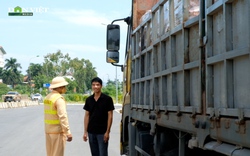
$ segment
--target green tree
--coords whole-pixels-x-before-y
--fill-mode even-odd
[[[112,97],[115,97],[116,91],[116,89],[114,85],[106,85],[106,86],[102,88],[102,91],[103,93],[108,95]]]
[[[15,71],[17,71],[19,67],[21,70],[22,68],[20,64],[21,63],[17,63],[17,59],[11,57],[10,59],[5,59],[6,64],[5,64],[4,68],[7,70],[10,70],[8,69]]]
[[[1,70],[1,74],[0,76],[3,80],[3,83],[7,84],[12,85],[13,89],[17,83],[18,84],[22,83],[22,80],[21,71],[19,71],[19,67],[20,69],[22,68],[19,62],[18,64],[17,61],[15,58],[9,58],[11,59],[6,59],[5,62],[6,62],[3,70]]]
[[[77,84],[78,84],[76,89],[78,93],[84,93],[88,90],[91,89],[91,79],[97,76],[97,72],[95,71],[95,67],[93,67],[92,63],[88,60],[83,60],[85,59],[78,60],[80,59],[76,58],[70,61],[70,67],[69,74],[73,75]]]
[[[11,88],[7,87],[7,85],[2,83],[0,83],[0,96],[2,100],[2,95],[6,94],[10,89]]]
[[[29,70],[28,68],[27,72],[29,76],[29,80],[33,79],[34,77],[39,75],[43,73],[42,70],[43,72],[42,68],[43,67],[39,64],[30,63]]]
[[[112,97],[114,101],[116,98],[116,81],[108,80],[108,81],[106,85],[106,86],[103,87],[102,90],[103,93],[108,95]],[[118,86],[118,100],[121,104],[122,100],[123,94],[122,92],[122,88],[121,90],[122,86],[122,83],[117,80]]]
[[[60,76],[65,76],[68,70],[70,70],[69,67],[69,62],[71,59],[68,54],[63,55],[63,53],[59,50],[55,53],[50,53],[45,56],[44,57],[45,63],[47,70],[47,71],[51,77]]]
[[[48,77],[45,75],[38,75],[34,77],[34,82],[36,90],[37,89],[43,88],[43,84],[50,83],[52,79]]]
[[[73,81],[67,78],[64,79],[69,83],[67,86],[67,94],[74,93],[76,88],[78,84],[77,85],[76,81],[73,80]]]
[[[46,75],[52,78],[56,76],[72,76],[74,77],[77,84],[76,89],[77,93],[84,93],[89,89],[91,89],[91,79],[97,75],[97,73],[95,70],[95,68],[89,60],[85,60],[83,59],[79,60],[78,58],[71,59],[68,53],[64,55],[60,50],[55,53],[49,54],[47,54],[44,58],[45,63],[43,65],[43,72],[44,74],[46,71]]]
[[[85,60],[83,59],[79,60],[78,58],[74,58],[74,59],[70,61],[70,67],[71,67],[68,74],[73,76],[75,79],[76,85],[77,83],[76,90],[79,93],[84,93],[87,88],[86,87],[86,72],[87,72],[85,68],[84,67],[84,62]]]
[[[41,64],[35,64],[31,63],[27,71],[29,78],[31,77],[34,82],[35,86],[34,90],[36,90],[42,87],[44,83],[49,83],[54,77],[59,76],[73,76],[75,79],[75,81],[69,81],[68,89],[67,89],[69,93],[80,93],[82,94],[91,89],[91,82],[92,78],[96,77],[97,73],[91,62],[89,60],[74,58],[72,60],[69,54],[63,54],[59,49],[57,52],[53,53],[49,53],[45,56],[44,57],[44,62]]]
[[[102,92],[112,97],[115,97],[116,95],[116,86],[115,81],[109,80],[108,81],[105,87],[102,88]]]
[[[12,74],[10,70],[3,70],[1,74],[1,79],[4,81],[2,82],[8,85],[12,84],[13,80]]]
[[[92,83],[91,85],[91,80],[95,77],[97,76],[97,71],[96,73],[95,66],[94,68],[92,64],[89,60],[85,60],[84,64],[85,62],[86,77],[86,82],[85,80],[86,84],[86,87],[89,89],[91,89]]]
[[[18,84],[17,86],[16,84],[15,90],[19,92],[21,94],[26,94],[30,92],[30,87],[28,85],[24,85]]]
[[[42,71],[42,75],[47,75],[45,76],[50,77],[49,75],[49,71],[48,66],[49,68],[49,63],[47,62],[48,63],[44,62],[42,65],[42,69],[41,73]]]

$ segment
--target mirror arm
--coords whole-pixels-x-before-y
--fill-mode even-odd
[[[117,65],[119,64],[110,63],[114,66],[121,67],[121,71],[123,72],[124,66],[122,65]]]
[[[131,18],[128,16],[129,17],[125,18],[113,20],[111,24],[115,23],[113,22],[124,20],[125,23],[126,21],[127,25],[131,24]]]

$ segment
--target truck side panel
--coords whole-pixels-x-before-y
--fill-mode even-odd
[[[190,148],[195,147],[212,150],[216,151],[214,142],[225,143],[227,146],[219,146],[223,149],[230,149],[231,145],[246,148],[250,148],[250,135],[249,131],[250,125],[249,121],[250,113],[250,98],[249,94],[250,86],[250,61],[249,57],[250,51],[250,1],[246,0],[160,0],[141,17],[141,22],[135,26],[132,35],[132,45],[131,58],[132,62],[131,79],[131,108],[130,117],[135,123],[147,123],[150,127],[150,133],[160,138],[160,136],[167,136],[165,131],[173,130],[175,135],[178,131],[181,136],[185,131],[190,137]],[[183,146],[183,140],[179,140],[179,146]]]

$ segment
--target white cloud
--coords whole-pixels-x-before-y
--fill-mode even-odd
[[[28,24],[30,25],[35,23],[42,24],[46,23],[50,23],[53,22],[49,20],[39,19],[32,17],[30,18],[25,18],[27,19],[21,18],[12,18],[14,19],[8,18],[0,18],[0,23],[4,24],[5,26],[5,23],[16,25],[20,25],[22,24],[26,25]]]
[[[67,10],[55,9],[57,10],[51,13],[58,17],[67,22],[76,24],[78,25],[99,27],[103,27],[103,24],[107,24],[111,21],[105,14],[96,12],[92,10]]]
[[[85,52],[102,52],[103,50],[103,48],[101,47],[88,45],[74,44],[51,44],[50,46],[51,48],[60,49],[62,51],[69,51],[80,52],[78,51]]]
[[[31,19],[25,19],[17,18],[19,19],[15,18],[11,19],[12,18],[0,18],[0,23],[4,23],[2,24],[9,23],[26,23],[32,21]]]

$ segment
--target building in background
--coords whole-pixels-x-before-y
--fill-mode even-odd
[[[0,46],[0,68],[3,68],[4,66],[4,56],[3,58],[4,54],[6,54],[6,53],[2,46]]]
[[[4,66],[4,56],[6,53],[2,46],[0,46],[0,68],[3,68]],[[2,79],[0,79],[0,83],[2,83]]]

